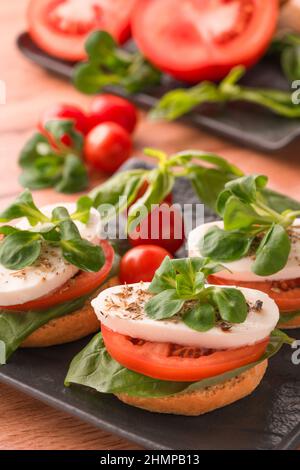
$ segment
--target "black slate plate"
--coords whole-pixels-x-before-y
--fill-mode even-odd
[[[181,417],[155,414],[133,408],[123,404],[112,396],[100,394],[90,389],[74,386],[67,389],[63,384],[70,360],[88,343],[89,337],[75,343],[49,348],[17,351],[6,366],[0,367],[0,381],[13,386],[53,406],[63,410],[98,427],[136,442],[149,449],[213,449],[293,449],[300,446],[300,367],[292,364],[291,359],[292,349],[286,345],[277,356],[272,359],[265,378],[255,393],[235,404],[200,417]],[[190,186],[184,178],[180,178],[176,182],[173,192],[174,203],[199,203]],[[140,168],[152,168],[149,164],[133,158],[124,164],[121,170]],[[211,221],[217,217],[205,207],[205,222]],[[300,330],[292,332],[293,336],[300,340]],[[180,255],[185,256],[184,249]]]
[[[114,433],[150,449],[189,449],[198,450],[207,449],[214,450],[218,449],[253,450],[296,449],[300,444],[300,380],[299,367],[291,363],[291,349],[287,346],[271,361],[265,379],[254,394],[230,406],[199,417],[182,417],[156,414],[136,409],[123,404],[112,396],[99,394],[91,390],[76,386],[64,388],[63,381],[71,359],[83,348],[88,338],[72,344],[41,349],[19,350],[12,358],[9,364],[0,369],[0,381],[13,386],[30,395],[107,431]],[[295,335],[300,340],[300,331]]]
[[[242,144],[260,150],[273,153],[285,153],[290,154],[295,153],[300,142],[300,120],[290,120],[275,115],[261,108],[240,103],[229,106],[226,110],[211,106],[193,112],[184,118],[185,122],[201,127]],[[22,33],[17,40],[17,44],[21,52],[28,58],[49,71],[68,79],[72,76],[73,65],[49,56],[38,48],[32,41],[28,33]],[[245,84],[255,86],[272,87],[282,89],[288,89],[288,84],[282,75],[277,64],[269,60],[264,60],[247,74],[244,80]],[[152,107],[160,96],[168,89],[179,85],[174,81],[166,78],[164,85],[151,90],[147,93],[140,93],[130,97],[136,104],[146,108]],[[115,88],[111,91],[121,94],[120,90]]]

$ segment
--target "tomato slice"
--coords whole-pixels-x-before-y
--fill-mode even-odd
[[[262,291],[269,295],[276,303],[282,313],[287,312],[292,312],[300,309],[300,278],[292,280],[279,282],[277,281],[267,281],[247,282],[235,280],[231,280],[223,279],[219,276],[213,275],[208,278],[208,283],[219,285],[233,285]]]
[[[256,361],[260,358],[265,351],[269,342],[269,338],[253,345],[235,349],[220,351],[185,347],[168,343],[151,342],[133,338],[114,332],[103,325],[101,328],[105,345],[108,352],[115,360],[125,367],[131,370],[156,379],[172,381],[184,381],[189,382],[201,380],[209,377],[216,376],[231,370],[238,368]]]
[[[208,0],[139,0],[132,15],[132,34],[140,49],[147,58],[159,68],[178,79],[190,82],[195,82],[206,79],[211,80],[223,78],[230,70],[234,66],[242,64],[248,67],[256,63],[263,54],[271,40],[276,27],[278,16],[278,0]]]
[[[39,47],[50,55],[66,60],[75,61],[84,59],[86,55],[85,53],[84,44],[88,36],[92,31],[101,29],[109,32],[116,40],[120,44],[126,41],[130,36],[130,16],[135,0],[31,0],[28,9],[28,24],[29,32],[32,38]]]
[[[72,278],[57,290],[37,299],[18,305],[0,307],[0,309],[15,311],[40,310],[47,309],[58,304],[60,304],[79,298],[91,292],[101,285],[111,270],[114,258],[114,251],[109,242],[105,240],[100,240],[100,246],[102,247],[105,257],[105,263],[101,270],[96,273],[80,271],[76,276]]]

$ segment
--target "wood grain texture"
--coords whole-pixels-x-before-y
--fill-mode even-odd
[[[17,164],[18,154],[26,139],[32,134],[39,116],[44,108],[55,102],[71,102],[86,107],[90,99],[81,95],[69,84],[47,73],[24,59],[17,50],[15,43],[16,36],[26,28],[25,13],[27,0],[1,0],[0,5],[0,56],[1,60],[0,79],[5,81],[7,89],[7,104],[0,107],[0,208],[4,207],[21,189],[18,183],[19,170]],[[96,429],[49,407],[4,385],[0,385],[0,414],[1,418],[0,437],[0,449],[139,449],[135,445]],[[269,175],[271,187],[300,199],[299,154],[292,155],[289,159],[271,156],[235,146],[229,142],[195,129],[178,124],[157,124],[149,122],[142,116],[141,123],[135,136],[135,155],[141,155],[143,147],[157,147],[169,152],[192,148],[216,152],[238,165],[246,172],[259,172]],[[36,192],[35,197],[38,203],[59,202],[63,197],[50,190]],[[103,175],[92,173],[92,186],[103,180]],[[64,199],[74,199],[74,196],[64,197]]]

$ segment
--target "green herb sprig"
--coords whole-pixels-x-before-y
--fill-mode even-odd
[[[286,78],[291,82],[295,81],[300,79],[300,35],[295,33],[287,33],[277,36],[273,41],[269,53],[271,55],[279,55],[282,70]]]
[[[161,79],[161,73],[144,58],[138,51],[132,52],[127,51],[119,47],[111,35],[104,31],[96,31],[91,34],[86,42],[86,50],[88,57],[88,61],[80,64],[75,68],[74,79],[74,83],[78,90],[87,94],[93,94],[101,92],[107,86],[117,86],[129,93],[135,93],[153,85],[159,84]]]
[[[207,258],[171,259],[167,256],[157,271],[149,287],[151,293],[156,294],[145,304],[145,312],[151,319],[160,320],[173,317],[178,314],[182,314],[182,321],[192,329],[203,332],[210,330],[219,322],[241,323],[246,320],[248,309],[244,295],[237,288],[223,288],[216,286],[205,287],[205,280],[207,276],[224,269],[222,265],[212,262]]]
[[[294,221],[300,214],[299,210],[286,209],[281,212],[276,210],[268,204],[264,192],[269,178],[263,175],[251,175],[239,178],[226,184],[224,191],[220,193],[217,203],[217,211],[224,221],[224,231],[216,226],[211,227],[205,234],[200,243],[200,249],[202,254],[220,262],[231,262],[242,258],[250,254],[254,255],[255,259],[252,265],[252,271],[256,274],[262,276],[271,275],[283,269],[287,262],[291,248],[289,231]]]
[[[19,270],[32,265],[37,261],[41,254],[42,246],[47,245],[57,246],[61,249],[63,257],[71,264],[85,271],[98,272],[104,264],[105,260],[102,248],[93,244],[82,238],[78,229],[74,221],[79,221],[86,224],[89,220],[92,201],[86,196],[81,197],[78,201],[76,210],[71,216],[65,207],[56,207],[52,212],[51,217],[48,217],[39,210],[35,204],[29,190],[25,190],[9,207],[0,214],[0,222],[5,223],[24,217],[29,221],[31,228],[25,230],[9,225],[4,225],[0,227],[0,234],[4,235],[4,239],[0,243],[0,264],[8,269],[15,270]]]
[[[292,119],[300,117],[300,106],[293,103],[291,97],[291,93],[278,90],[246,87],[237,83],[245,73],[246,69],[242,66],[236,66],[219,85],[212,82],[205,81],[193,87],[175,89],[165,94],[150,113],[151,119],[164,119],[170,121],[174,120],[186,114],[191,111],[196,107],[206,103],[214,103],[225,104],[234,101],[244,101],[260,105],[281,116]]]
[[[138,169],[122,172],[117,174],[93,190],[90,194],[94,207],[99,210],[104,224],[110,220],[130,206],[128,217],[127,229],[129,233],[139,224],[141,215],[146,216],[145,211],[150,212],[152,204],[160,204],[168,193],[171,193],[177,178],[184,177],[190,182],[200,200],[216,211],[216,205],[219,195],[227,183],[245,175],[239,168],[231,164],[223,158],[215,154],[202,152],[198,150],[186,150],[169,156],[160,150],[145,148],[145,154],[155,159],[158,166],[151,170]],[[265,201],[272,208],[278,208],[282,211],[289,209],[300,210],[300,203],[288,197],[264,187],[261,191]],[[149,187],[143,196],[138,197],[139,191],[146,181]]]
[[[20,155],[19,164],[23,171],[20,177],[20,182],[23,187],[31,189],[41,189],[51,187],[55,188],[58,192],[67,193],[73,193],[81,191],[87,188],[88,184],[88,174],[82,158],[83,144],[83,136],[75,130],[73,121],[67,120],[52,120],[46,123],[45,128],[47,132],[47,137],[41,133],[35,133],[33,137],[27,142]],[[64,143],[67,136],[69,146]]]

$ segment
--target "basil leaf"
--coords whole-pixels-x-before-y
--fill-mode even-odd
[[[224,220],[224,226],[225,230],[229,231],[240,230],[251,230],[253,226],[261,224],[266,225],[266,219],[263,217],[258,215],[252,207],[246,203],[243,202],[235,196],[231,196],[227,201],[223,216]]]
[[[261,193],[262,196],[265,201],[269,206],[271,208],[280,213],[284,212],[286,210],[300,210],[300,202],[287,196],[267,188],[265,188]]]
[[[52,307],[48,310],[38,311],[16,312],[13,314],[9,311],[2,309],[0,311],[0,340],[4,342],[6,350],[6,359],[8,359],[18,348],[28,336],[42,326],[48,323],[50,320],[61,317],[74,311],[81,308],[87,300],[88,296],[86,296],[75,300]]]
[[[148,317],[157,320],[161,320],[166,318],[170,318],[179,313],[182,308],[184,304],[184,300],[178,299],[177,294],[175,289],[168,289],[156,295],[149,300],[145,305],[145,311]]]
[[[215,311],[214,307],[210,304],[198,304],[184,314],[183,318],[183,322],[190,328],[197,331],[204,332],[208,331],[214,327],[216,318]]]
[[[33,264],[39,257],[41,250],[41,238],[39,234],[27,231],[18,231],[7,236],[0,244],[0,264],[8,269],[15,270],[22,269]]]
[[[117,85],[130,93],[135,93],[149,86],[160,83],[161,73],[141,55],[139,51],[132,52],[126,51],[118,46],[110,34],[104,31],[95,31],[89,37],[86,43],[86,49],[88,57],[88,62],[81,64],[75,68],[74,79],[74,83],[77,88],[84,93],[90,94],[99,93],[106,85]]]
[[[263,175],[247,175],[249,176],[244,176],[231,181],[226,184],[225,189],[229,191],[238,198],[243,201],[248,203],[255,202],[257,194],[257,191],[259,191],[267,186],[268,178]]]
[[[128,215],[127,228],[128,226],[128,233],[131,233],[138,225],[142,221],[138,219],[142,216],[148,215],[143,213],[146,208],[147,213],[151,213],[152,205],[158,204],[171,192],[174,184],[175,179],[174,175],[168,171],[164,171],[157,169],[149,173],[148,178],[149,186],[145,193],[130,209]]]
[[[189,165],[189,173],[188,177],[191,181],[195,192],[201,201],[206,204],[214,210],[216,210],[216,204],[220,193],[224,188],[227,182],[231,180],[236,176],[223,172],[223,170],[207,168],[196,165]]]
[[[212,299],[219,311],[221,318],[225,321],[231,323],[242,323],[246,320],[248,312],[247,304],[244,296],[240,290],[233,288],[226,288],[212,287],[211,290],[211,295]]]
[[[81,159],[77,155],[70,154],[66,156],[60,180],[55,186],[55,188],[58,192],[67,193],[72,193],[79,192],[85,190],[88,186],[88,175],[87,170],[84,164]]]
[[[87,196],[81,196],[77,201],[76,212],[72,214],[72,219],[74,220],[78,220],[83,223],[86,224],[89,222],[91,209],[93,206],[93,202],[91,198]]]
[[[200,251],[202,255],[221,262],[229,262],[241,259],[248,254],[253,239],[241,231],[225,231],[216,226],[212,226],[205,234],[200,243]]]
[[[99,246],[94,245],[86,240],[75,238],[77,239],[66,239],[61,240],[60,244],[64,258],[71,264],[76,266],[80,269],[84,271],[91,272],[98,272],[103,266],[105,262],[105,257],[102,248]]]
[[[0,214],[0,222],[7,222],[19,218],[26,217],[31,225],[35,225],[39,222],[49,222],[48,218],[37,208],[33,201],[32,195],[29,190],[23,191],[10,206]]]
[[[51,156],[51,157],[55,158],[55,153],[53,149],[46,138],[40,133],[35,133],[31,139],[26,143],[20,154],[19,160],[19,164],[23,169],[30,168],[34,165],[37,160],[42,157],[47,157]]]
[[[133,203],[138,194],[138,192],[147,178],[148,171],[137,169],[139,170],[129,170],[115,175],[93,190],[89,196],[93,200],[93,204],[100,213],[102,222],[105,223],[117,216],[121,212],[125,210],[129,205]]]
[[[195,273],[192,284],[186,276],[182,274],[178,274],[176,277],[176,291],[179,298],[188,300],[191,299],[201,292],[204,287],[205,275],[201,272]]]
[[[153,279],[149,287],[149,291],[153,293],[159,293],[167,289],[174,289],[176,286],[176,272],[174,268],[173,263],[168,255],[163,261],[159,268],[156,271]]]
[[[7,236],[20,231],[19,229],[13,226],[3,225],[5,226],[0,226],[0,234]]]
[[[274,224],[266,234],[260,244],[256,254],[256,259],[252,266],[252,271],[261,276],[267,276],[275,273],[283,269],[286,264],[287,263],[291,248],[291,243],[288,235],[285,229],[280,225]]]
[[[58,149],[63,149],[67,154],[71,150],[73,154],[81,155],[82,150],[84,141],[83,136],[80,132],[75,129],[74,122],[73,120],[64,120],[61,119],[57,120],[51,120],[45,123],[45,128],[50,134],[55,144]],[[64,143],[64,138],[66,135],[70,138],[71,146],[66,146]]]
[[[280,317],[279,324],[278,322],[278,327],[281,327],[281,325],[285,324],[290,321],[291,321],[300,316],[300,310],[292,312],[281,312]]]
[[[257,361],[237,369],[231,370],[220,375],[212,377],[196,382],[182,382],[164,381],[155,379],[136,373],[125,368],[118,363],[107,353],[102,337],[101,333],[98,333],[82,351],[75,356],[70,365],[65,381],[65,385],[69,386],[73,383],[92,388],[102,393],[125,393],[131,396],[150,397],[155,398],[174,395],[180,393],[187,393],[207,388],[237,377],[243,373],[275,355],[286,341],[286,337],[280,334],[272,334],[266,350],[262,357]]]
[[[70,218],[68,211],[65,207],[56,207],[52,212],[52,219],[53,223],[57,223],[59,227],[61,234],[62,239],[65,240],[81,239],[81,236],[79,230],[74,222]]]

